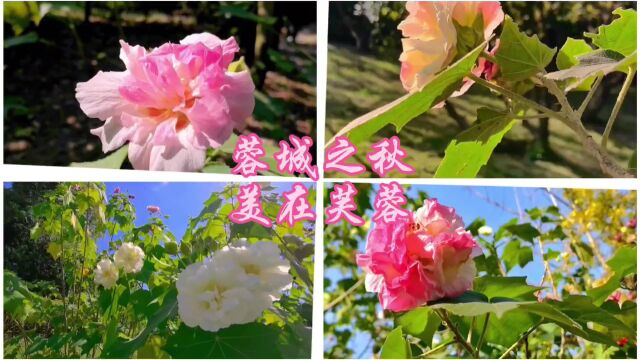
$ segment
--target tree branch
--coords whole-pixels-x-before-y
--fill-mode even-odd
[[[347,290],[332,301],[323,308],[325,312],[331,309],[332,308],[341,301],[352,293],[364,282],[364,278],[361,278],[353,285]]]
[[[631,173],[616,163],[593,139],[583,126],[580,117],[577,112],[572,109],[566,97],[553,81],[543,78],[539,78],[548,89],[558,100],[562,107],[562,112],[557,112],[552,110],[508,89],[480,78],[470,73],[468,77],[477,83],[502,94],[512,99],[520,102],[542,113],[546,114],[559,120],[565,124],[577,134],[583,146],[598,162],[604,174],[611,177],[632,178],[634,177]]]
[[[541,320],[524,333],[519,339],[502,354],[499,358],[499,359],[503,359],[507,357],[511,352],[519,346],[521,342],[529,336],[538,326],[542,324],[542,320]]]
[[[480,336],[476,345],[476,351],[475,349],[476,357],[479,357],[480,352],[488,326],[489,320],[491,314],[492,313],[488,312],[487,313],[484,320],[483,327],[481,331]]]
[[[469,344],[462,336],[457,328],[453,324],[449,318],[447,314],[446,310],[435,310],[436,312],[446,324],[448,328],[452,331],[457,342],[461,344],[468,353],[473,357],[475,357],[475,353],[473,349]]]

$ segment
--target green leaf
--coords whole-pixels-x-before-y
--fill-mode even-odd
[[[396,319],[397,325],[402,327],[409,335],[417,336],[422,333],[425,329],[427,325],[428,320],[428,316],[431,311],[428,307],[419,307],[406,313]]]
[[[231,17],[235,17],[255,22],[255,23],[267,25],[271,25],[275,24],[278,19],[274,17],[270,16],[260,16],[246,9],[240,5],[222,5],[219,11],[227,18]]]
[[[504,21],[502,33],[500,39],[500,45],[495,56],[497,62],[500,67],[500,71],[501,75],[504,79],[513,81],[524,80],[538,73],[543,72],[546,66],[552,61],[555,51],[542,43],[535,34],[531,38],[519,31],[518,27],[510,17],[506,16]]]
[[[380,358],[383,359],[406,359],[411,358],[411,352],[410,347],[408,343],[403,336],[402,326],[397,327],[389,333],[381,349]]]
[[[613,292],[620,286],[620,282],[622,278],[632,273],[636,272],[637,260],[636,246],[619,248],[612,257],[607,262],[607,264],[613,273],[607,282],[603,285],[599,287],[587,290],[587,295],[593,299],[594,304],[602,304],[609,296]]]
[[[556,64],[559,70],[567,69],[579,64],[579,56],[592,52],[594,50],[582,39],[575,39],[568,37],[565,43],[559,51],[556,58]]]
[[[498,318],[497,316],[490,316],[486,333],[485,340],[486,343],[497,344],[507,347],[515,343],[525,331],[535,324],[537,317],[524,311],[518,310],[513,310],[504,314],[502,318]],[[482,329],[483,321],[476,320],[473,334],[479,334]]]
[[[574,320],[584,324],[593,323],[599,324],[606,328],[614,328],[622,332],[629,337],[635,338],[635,330],[605,310],[593,304],[591,298],[581,295],[571,295],[566,297],[560,302],[553,302],[558,308]]]
[[[522,310],[526,311],[531,314],[535,314],[555,323],[577,335],[583,334],[583,326],[575,321],[570,317],[565,314],[550,303],[545,303],[533,302],[529,304],[524,304],[519,307]]]
[[[556,60],[556,64],[559,70],[568,69],[579,64],[579,56],[584,55],[593,51],[593,49],[582,39],[577,40],[569,37],[565,42],[565,43],[559,51]],[[567,88],[571,88],[580,91],[588,91],[591,87],[595,79],[593,76],[582,81],[571,81],[567,84]]]
[[[515,236],[532,244],[534,243],[534,239],[541,235],[539,231],[529,223],[525,223],[521,224],[517,224],[511,225],[506,226],[506,230]]]
[[[244,57],[242,57],[239,59],[229,64],[228,69],[229,72],[234,73],[242,72],[243,71],[248,70]],[[231,137],[230,139],[227,140],[231,140]]]
[[[356,145],[365,140],[369,139],[378,131],[388,124],[393,124],[398,132],[411,120],[429,110],[435,105],[449,97],[459,86],[461,81],[467,76],[475,65],[479,55],[486,46],[486,41],[480,45],[443,71],[438,74],[419,92],[407,94],[400,98],[352,121],[339,131],[335,136],[348,136],[351,142]]]
[[[126,145],[108,155],[104,158],[99,160],[89,162],[75,163],[70,164],[71,167],[97,168],[119,169],[124,161],[127,157],[128,151],[128,145]]]
[[[205,166],[202,170],[203,173],[212,173],[225,174],[229,174],[231,173],[231,169],[228,165],[221,163],[213,163]]]
[[[468,291],[459,297],[452,299],[445,299],[429,305],[432,309],[444,309],[456,315],[466,317],[472,317],[482,315],[488,313],[494,313],[498,318],[502,317],[504,313],[516,309],[519,305],[533,302],[531,301],[520,301],[504,298],[497,298],[490,300],[483,294],[471,291]]]
[[[167,339],[167,343],[164,350],[174,358],[215,358],[219,359],[252,358],[261,358],[266,359],[283,357],[278,348],[279,336],[282,331],[280,328],[256,323],[247,323],[249,324],[236,325],[214,332],[205,331],[198,327],[193,329],[182,323],[177,331]]]
[[[455,139],[450,142],[445,151],[445,155],[438,167],[434,177],[439,178],[472,178],[476,176],[482,167],[486,164],[494,149],[513,125],[514,121],[504,114],[485,108],[478,109],[478,119],[473,126],[458,135]]]
[[[146,327],[134,339],[125,342],[118,340],[106,345],[102,353],[102,357],[113,358],[130,358],[136,350],[144,345],[147,341],[149,337],[156,329],[163,322],[177,314],[177,308],[178,304],[177,299],[177,290],[173,287],[164,297],[162,305],[149,320]]]
[[[536,300],[536,296],[532,294],[542,288],[527,284],[526,277],[494,277],[486,276],[484,277],[479,277],[474,280],[474,290],[483,294],[490,299],[498,297],[499,298],[509,298],[519,300]]]
[[[553,250],[551,249],[547,249],[547,250],[543,257],[545,261],[554,260],[558,258],[558,257],[561,253],[558,251]]]
[[[625,301],[621,306],[617,302],[611,301],[606,301],[600,308],[614,316],[625,324],[627,328],[635,331],[636,326],[637,322],[637,304],[632,301]],[[604,332],[609,332],[614,334],[614,338],[620,338],[626,336],[623,330],[619,328],[609,328]]]
[[[602,49],[611,50],[627,56],[631,55],[637,48],[637,15],[635,9],[627,9],[617,8],[612,13],[619,16],[611,24],[599,26],[597,34],[585,33],[584,35],[592,39],[593,44]]]
[[[577,65],[567,69],[546,74],[545,77],[552,80],[559,80],[576,79],[585,83],[589,80],[593,81],[595,76],[600,75],[604,76],[615,71],[619,71],[624,73],[628,73],[630,68],[635,68],[637,61],[637,57],[635,52],[629,56],[625,57],[620,54],[610,50],[597,50],[580,56],[577,58],[579,62]]]
[[[570,247],[580,260],[585,264],[589,264],[592,262],[594,254],[593,249],[584,243],[578,240],[579,241],[574,241],[570,243]]]
[[[23,35],[12,37],[9,38],[4,41],[4,47],[5,49],[11,47],[26,44],[35,43],[39,41],[39,38],[36,32],[30,32],[28,33]]]
[[[622,331],[628,336],[635,336],[635,331],[606,311],[593,305],[590,298],[583,296],[570,295],[563,301],[549,301],[541,303],[526,304],[521,306],[521,310],[543,317],[545,321],[554,323],[568,331],[589,341],[602,343],[609,345],[615,345],[617,338],[612,337],[606,333],[598,330],[612,327]]]
[[[23,2],[17,1],[15,2],[3,2],[4,22],[11,24],[13,30],[16,35],[20,35],[32,22],[38,25],[41,19],[42,13],[38,2]]]
[[[427,345],[431,347],[432,345],[434,335],[439,328],[442,323],[441,318],[434,312],[429,312],[428,318],[427,325],[425,329],[418,337],[422,339],[425,343]]]
[[[531,247],[527,246],[521,247],[520,241],[510,241],[504,249],[502,256],[506,266],[506,270],[509,271],[517,265],[523,268],[527,264],[533,260],[533,251]]]

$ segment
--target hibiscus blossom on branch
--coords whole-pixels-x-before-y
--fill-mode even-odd
[[[476,274],[475,264],[473,258],[483,253],[470,232],[466,231],[462,220],[453,209],[440,204],[437,199],[427,199],[422,207],[416,211],[411,219],[402,219],[392,223],[376,222],[368,237],[365,253],[357,255],[357,263],[366,273],[365,286],[368,291],[377,292],[383,308],[394,312],[407,311],[442,298],[459,296],[471,288]]]
[[[399,24],[398,29],[402,31],[403,37],[402,41],[403,51],[400,56],[401,66],[400,78],[405,89],[410,92],[415,92],[420,90],[434,78],[437,73],[453,63],[467,52],[493,36],[493,31],[504,21],[504,13],[499,2],[408,2],[406,6],[409,16]],[[461,87],[450,96],[455,97],[465,94],[474,82],[466,77]],[[474,75],[480,76],[490,65],[482,58],[479,64],[471,70]]]
[[[76,96],[81,108],[87,115],[104,121],[104,125],[90,132],[100,138],[104,153],[113,151],[128,143],[128,159],[135,169],[186,171],[198,171],[204,167],[207,149],[221,147],[230,137],[234,128],[239,128],[248,116],[252,114],[255,102],[254,95],[254,85],[248,70],[231,64],[239,48],[234,38],[223,40],[208,32],[186,36],[179,44],[167,43],[155,49],[147,50],[140,46],[132,46],[121,40],[120,58],[126,66],[126,71],[99,72],[87,82],[77,83]]]

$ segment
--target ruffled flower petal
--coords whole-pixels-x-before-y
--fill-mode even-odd
[[[118,117],[126,108],[126,104],[120,95],[118,89],[126,75],[124,72],[105,72],[99,71],[94,77],[85,82],[78,83],[76,86],[76,97],[83,112],[90,117],[106,120],[111,117]]]

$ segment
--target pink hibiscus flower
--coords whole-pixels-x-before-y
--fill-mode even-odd
[[[369,234],[365,254],[357,254],[357,263],[366,273],[365,286],[367,291],[378,292],[382,307],[395,312],[406,311],[444,297],[457,297],[471,288],[476,271],[473,257],[481,254],[481,250],[469,232],[464,230],[462,220],[453,209],[440,205],[436,199],[425,201],[425,205],[416,212],[413,220],[401,220],[391,224],[377,223]]]
[[[399,24],[398,29],[402,31],[402,38],[403,51],[400,56],[401,66],[400,78],[405,89],[409,92],[415,92],[419,91],[430,82],[441,71],[450,65],[457,57],[465,54],[457,54],[458,35],[454,22],[463,27],[472,27],[478,17],[482,17],[483,23],[483,36],[485,40],[489,38],[498,25],[504,20],[504,13],[499,2],[495,1],[480,2],[474,1],[447,2],[429,1],[420,2],[410,1],[405,5],[409,15]],[[466,78],[460,88],[450,96],[456,97],[465,93],[472,86],[473,81]],[[478,76],[483,72],[484,66],[476,66],[471,72]]]
[[[128,157],[134,169],[186,171],[199,171],[204,165],[207,149],[220,147],[254,110],[254,86],[249,71],[231,72],[229,67],[239,47],[233,38],[222,40],[208,32],[186,36],[179,44],[169,43],[148,51],[140,46],[131,46],[122,40],[120,56],[127,69],[121,72],[99,72],[87,82],[77,83],[76,96],[82,110],[90,117],[98,118],[104,121],[104,125],[90,131],[101,139],[104,153],[112,151],[129,142]]]
[[[155,214],[160,212],[160,208],[157,206],[149,205],[148,207],[147,205],[147,210],[148,210],[150,214]]]

